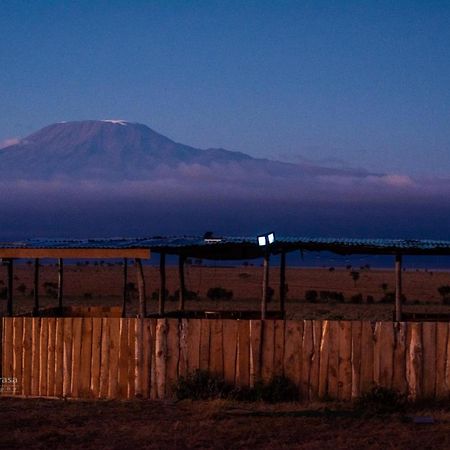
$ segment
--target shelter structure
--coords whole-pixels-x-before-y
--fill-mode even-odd
[[[402,260],[404,255],[450,255],[450,241],[430,240],[316,238],[304,237],[278,237],[271,243],[264,247],[259,245],[257,237],[215,237],[207,235],[204,236],[189,236],[95,239],[31,239],[18,242],[0,242],[0,258],[7,263],[8,279],[7,314],[13,315],[13,268],[15,259],[34,259],[34,295],[35,299],[34,312],[39,311],[39,259],[50,258],[58,260],[58,305],[62,308],[63,296],[63,259],[109,258],[113,259],[124,258],[123,273],[124,278],[123,291],[123,315],[127,297],[128,258],[136,259],[137,276],[140,304],[139,315],[144,318],[146,314],[145,283],[142,266],[142,259],[149,259],[152,253],[159,253],[160,259],[159,315],[164,315],[166,284],[166,255],[174,255],[179,257],[179,310],[184,310],[186,289],[184,278],[184,265],[188,257],[201,259],[222,260],[243,260],[264,258],[264,274],[268,273],[270,255],[280,255],[280,285],[279,302],[280,312],[284,317],[286,253],[297,251],[327,251],[342,255],[358,254],[377,255],[390,255],[394,256],[396,285],[395,298],[395,320],[400,321],[402,317]],[[264,276],[261,304],[261,318],[266,319],[267,308],[268,276]]]

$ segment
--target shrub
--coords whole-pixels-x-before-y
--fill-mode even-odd
[[[25,294],[25,293],[27,289],[26,285],[23,283],[22,283],[17,287],[17,291],[21,293],[21,294]]]
[[[325,302],[328,301],[333,301],[343,303],[345,300],[344,296],[342,292],[330,291],[320,291],[319,296],[320,294],[320,299]]]
[[[271,302],[273,299],[275,291],[274,290],[272,287],[268,286],[267,291],[267,298],[268,302]]]
[[[407,400],[406,396],[401,394],[396,390],[379,386],[375,386],[372,390],[362,395],[356,402],[356,408],[362,413],[366,415],[372,415],[387,414],[404,411],[407,404]]]
[[[180,377],[174,387],[174,391],[175,395],[178,400],[188,399],[199,400],[205,400],[219,398],[224,398],[228,396],[232,389],[230,385],[226,384],[222,378],[211,375],[208,371],[197,370],[185,377]]]
[[[198,292],[193,291],[185,289],[184,294],[185,301],[186,300],[198,300]],[[179,289],[178,289],[174,291],[173,298],[174,300],[178,300],[179,298]]]
[[[6,287],[4,287],[0,289],[0,299],[5,299],[7,298],[7,294],[8,290]]]
[[[270,380],[270,382],[266,384],[262,383],[257,383],[254,389],[256,394],[256,399],[271,403],[298,401],[299,399],[299,392],[297,386],[289,379],[283,376],[276,376]]]
[[[92,293],[88,292],[84,293],[84,298],[87,299],[92,299],[93,297]]]
[[[358,304],[362,303],[363,299],[363,297],[361,293],[357,293],[359,294],[352,295],[350,298],[350,303]]]
[[[374,302],[374,297],[371,295],[367,295],[366,299],[366,303],[369,304],[373,304]]]
[[[305,293],[305,300],[308,302],[314,303],[317,302],[318,296],[318,294],[316,290],[307,290]]]
[[[448,303],[450,299],[450,286],[448,285],[444,285],[442,286],[441,286],[437,289],[442,298],[442,300],[444,304],[448,304]]]
[[[156,290],[152,292],[151,296],[151,300],[156,301],[160,300],[159,299],[159,295],[160,291],[161,290],[157,289]],[[168,289],[165,289],[165,298],[168,299],[169,297],[169,293]]]
[[[211,300],[231,300],[233,296],[233,291],[224,289],[225,288],[219,287],[213,287],[215,288],[210,288],[207,293],[207,297]]]
[[[278,376],[273,378],[267,383],[259,382],[252,388],[239,388],[227,383],[220,377],[215,376],[206,371],[201,370],[197,370],[185,377],[180,377],[173,387],[175,395],[178,400],[189,399],[195,400],[224,399],[230,399],[242,401],[263,401],[272,403],[281,402],[295,401],[299,400],[299,394],[297,386],[289,379],[283,376]]]

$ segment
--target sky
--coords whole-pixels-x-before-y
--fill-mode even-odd
[[[72,120],[118,118],[142,123],[179,142],[201,148],[218,147],[245,152],[253,156],[290,161],[311,161],[325,165],[359,167],[378,172],[444,178],[450,171],[450,2],[446,1],[184,1],[36,1],[2,0],[0,10],[0,143],[23,137],[51,123]]]

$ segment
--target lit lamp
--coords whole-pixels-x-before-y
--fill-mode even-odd
[[[275,237],[274,232],[270,232],[262,235],[260,235],[257,237],[259,246],[266,246],[271,244],[275,241]]]
[[[268,295],[269,275],[269,260],[270,256],[269,247],[275,240],[274,232],[270,232],[257,237],[259,247],[264,247],[264,265],[262,293],[261,310],[261,320],[264,320],[266,318],[267,306]]]

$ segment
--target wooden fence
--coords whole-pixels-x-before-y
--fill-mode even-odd
[[[206,370],[240,386],[251,386],[258,380],[268,381],[274,376],[283,374],[296,383],[302,398],[311,400],[329,398],[349,400],[377,385],[395,389],[414,398],[442,398],[450,395],[450,342],[449,323],[410,323],[343,321],[222,320],[107,318],[40,318],[15,317],[1,319],[2,335],[1,357],[2,395],[47,396],[85,398],[169,398],[177,378],[199,369]]]

